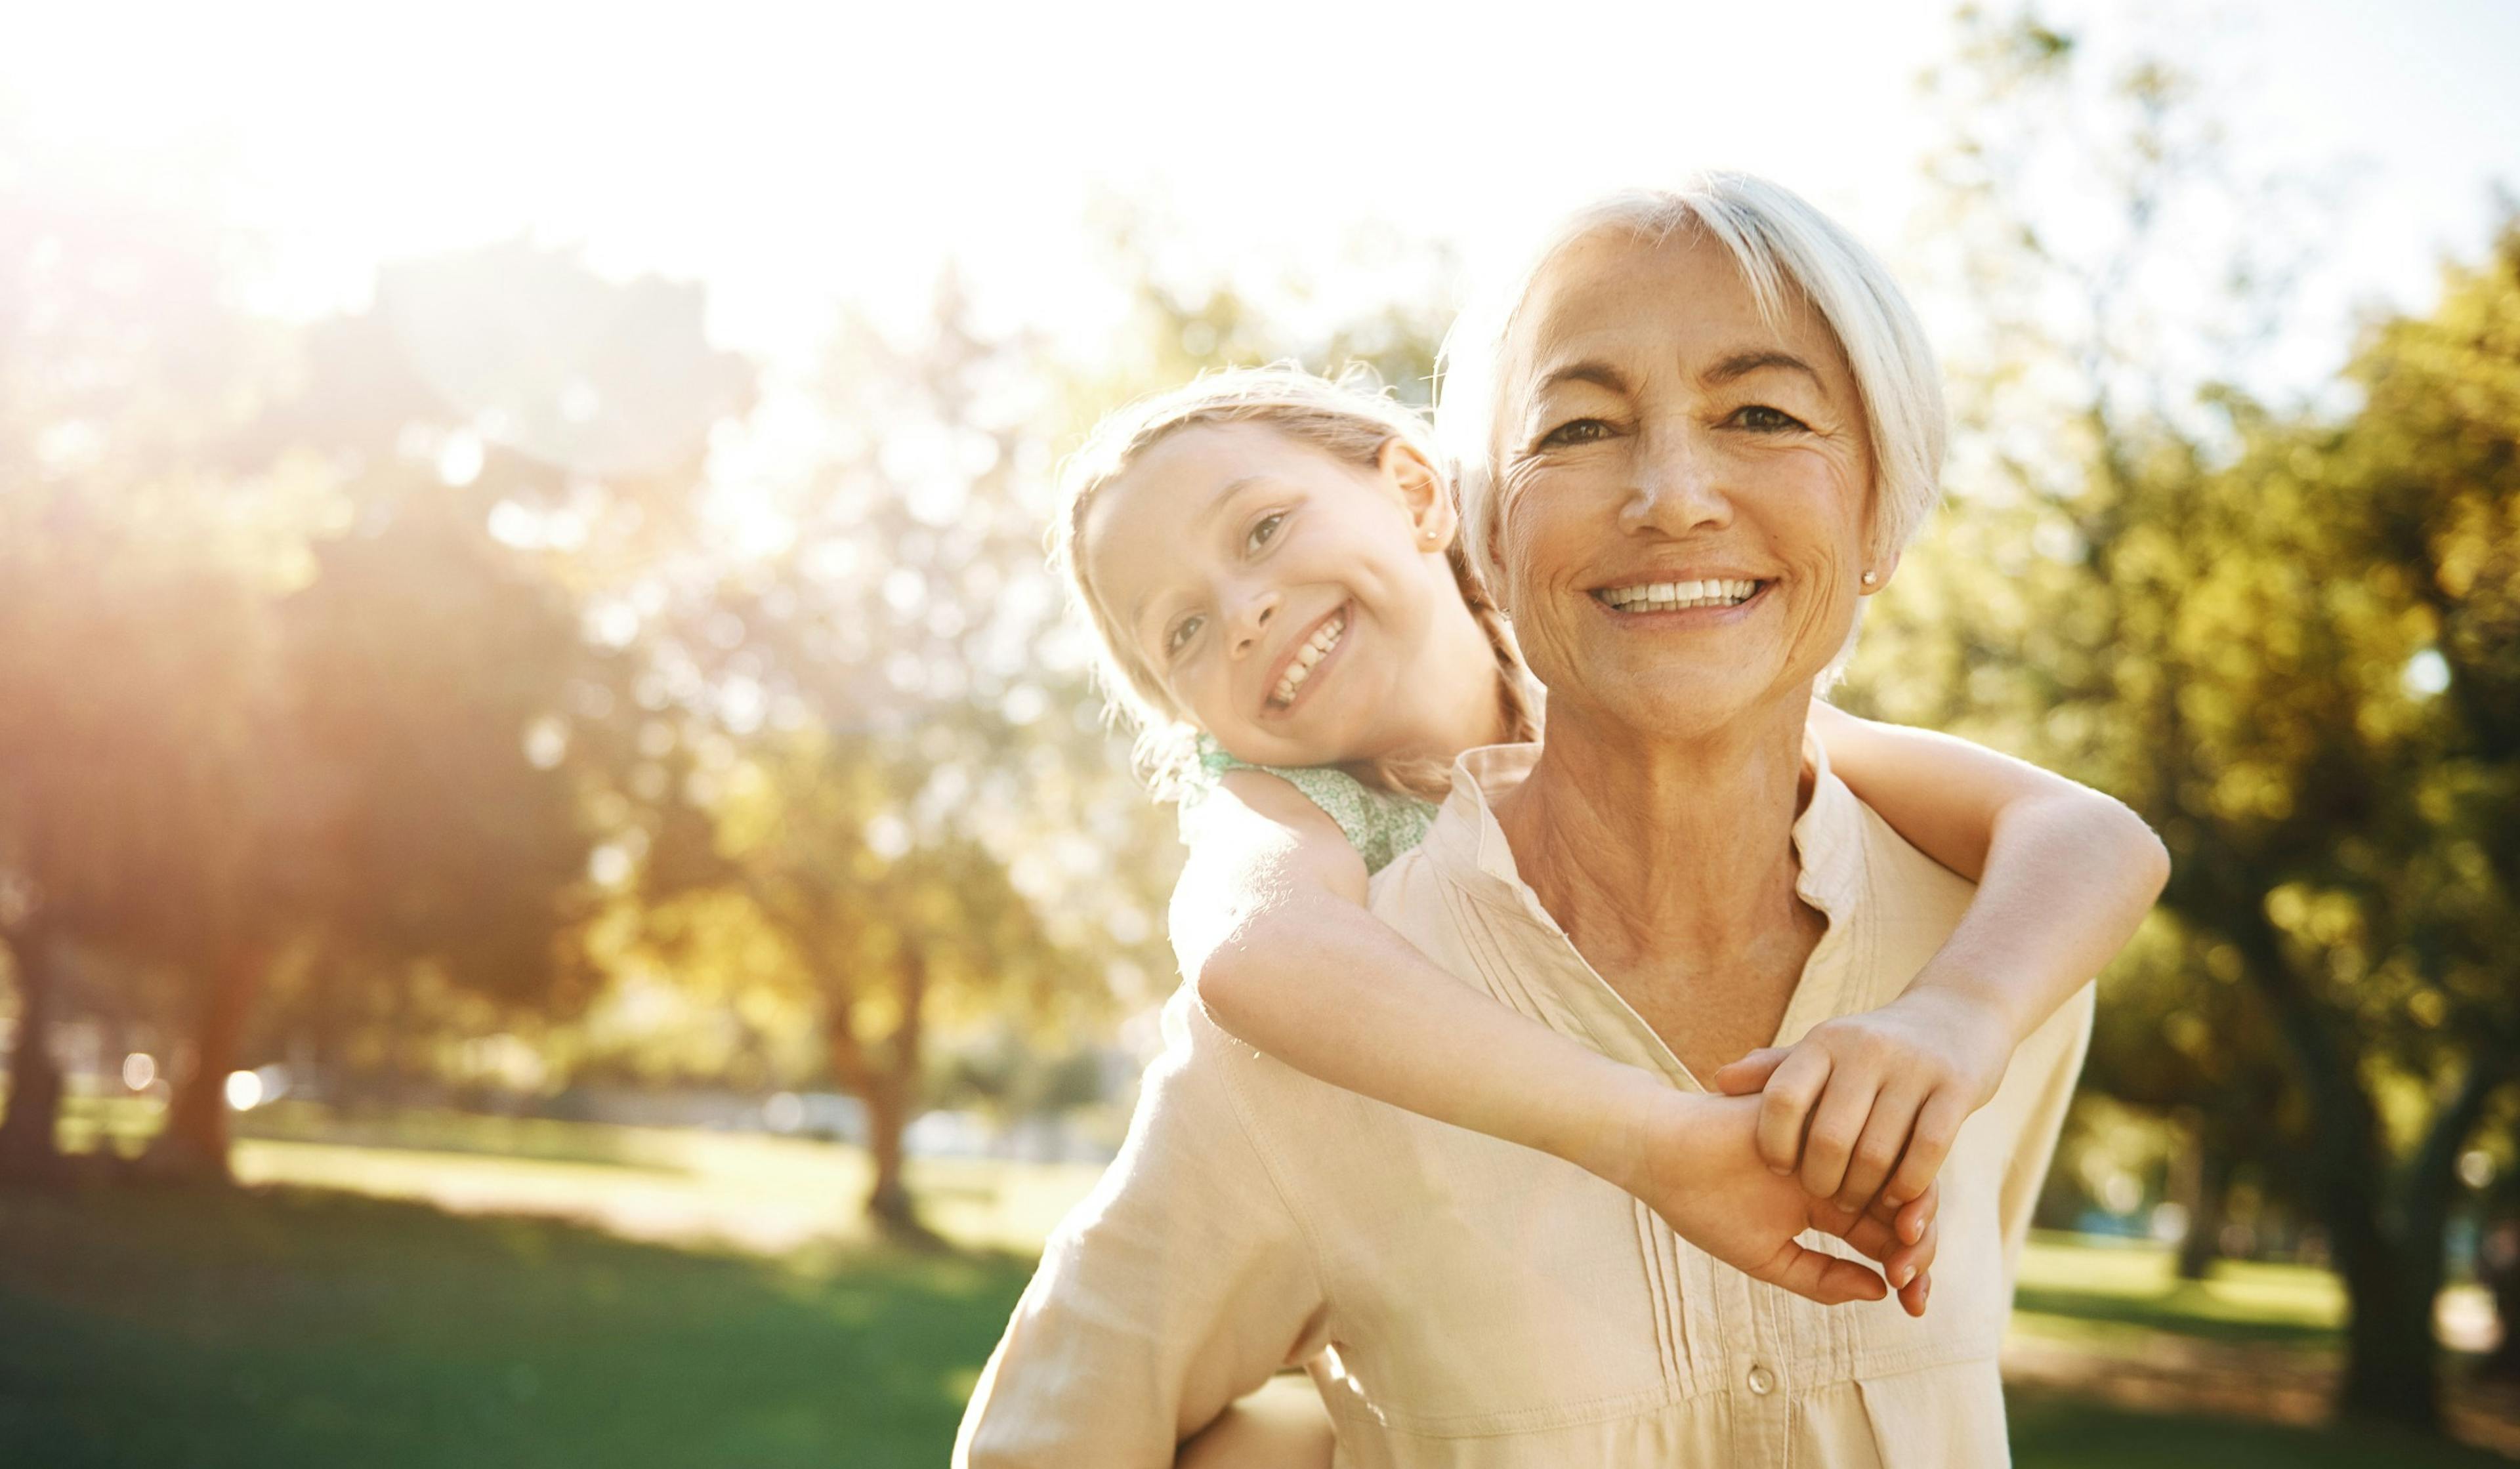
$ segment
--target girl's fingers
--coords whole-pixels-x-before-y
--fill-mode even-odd
[[[1772,1046],[1756,1049],[1718,1069],[1710,1079],[1717,1090],[1728,1095],[1740,1095],[1760,1091],[1789,1052],[1788,1048]]]
[[[1863,1210],[1893,1175],[1923,1098],[1910,1091],[1885,1088],[1875,1098],[1855,1147],[1836,1196],[1842,1208]]]
[[[1910,1246],[1894,1235],[1889,1225],[1880,1219],[1869,1216],[1849,1217],[1837,1210],[1833,1201],[1822,1200],[1813,1203],[1814,1225],[1844,1239],[1853,1247],[1872,1260],[1886,1264]]]
[[[1833,1071],[1814,1109],[1803,1142],[1801,1178],[1806,1192],[1817,1198],[1835,1198],[1840,1192],[1857,1145],[1876,1100],[1877,1082],[1864,1073],[1842,1069]]]
[[[1801,1164],[1805,1130],[1814,1102],[1819,1098],[1830,1076],[1831,1063],[1827,1053],[1815,1046],[1800,1046],[1790,1050],[1767,1078],[1755,1132],[1756,1151],[1773,1173],[1789,1175]]]
[[[1903,1156],[1882,1191],[1885,1199],[1898,1206],[1924,1194],[1936,1178],[1966,1116],[1967,1106],[1949,1091],[1936,1091],[1919,1110]]]
[[[1937,1186],[1929,1185],[1925,1191],[1897,1208],[1893,1218],[1893,1227],[1899,1238],[1912,1243],[1922,1238],[1925,1231],[1933,1223],[1938,1213],[1939,1191]],[[1888,1194],[1882,1195],[1882,1202],[1886,1205]]]
[[[1915,1278],[1929,1271],[1938,1255],[1939,1228],[1929,1221],[1918,1239],[1896,1250],[1883,1261],[1884,1272],[1894,1288],[1904,1288]]]
[[[1920,1272],[1905,1286],[1899,1289],[1898,1296],[1904,1310],[1912,1317],[1921,1317],[1925,1313],[1927,1300],[1930,1293],[1931,1277],[1929,1272]]]
[[[1863,1265],[1788,1241],[1767,1267],[1752,1275],[1825,1306],[1883,1299],[1889,1292],[1881,1276]]]

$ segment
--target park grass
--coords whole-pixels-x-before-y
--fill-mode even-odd
[[[428,1206],[325,1190],[278,1188],[212,1192],[99,1188],[70,1194],[0,1193],[0,1463],[68,1468],[173,1464],[199,1469],[285,1464],[693,1466],[934,1465],[942,1461],[963,1402],[1030,1269],[1013,1256],[831,1249],[778,1261],[624,1241],[591,1226],[541,1219],[456,1216]]]
[[[2004,1395],[2016,1469],[2127,1469],[2131,1466],[2161,1466],[2165,1469],[2368,1469],[2379,1464],[2395,1469],[2501,1469],[2512,1461],[2479,1448],[2374,1425],[2343,1424],[2292,1426],[2228,1417],[2130,1411],[2050,1390],[2010,1386]]]
[[[274,1114],[237,1151],[248,1190],[194,1191],[93,1184],[62,1193],[0,1192],[0,1465],[282,1464],[934,1465],[1050,1225],[1092,1183],[1093,1168],[922,1159],[912,1181],[955,1250],[910,1253],[880,1246],[855,1224],[866,1166],[854,1150],[790,1139],[536,1122],[491,1135],[451,1114],[357,1126]],[[2333,1353],[2342,1305],[2330,1276],[2300,1267],[2225,1265],[2207,1285],[2178,1283],[2158,1248],[2040,1235],[2025,1252],[2016,1334],[2136,1352],[2170,1341],[2292,1361]],[[2506,1462],[2458,1446],[2376,1432],[2128,1410],[2046,1386],[2011,1391],[2015,1460],[2027,1469],[2145,1464],[2469,1466]]]
[[[2134,1344],[2146,1332],[2168,1332],[2199,1340],[2292,1350],[2332,1349],[2340,1345],[2347,1298],[2333,1273],[2301,1265],[2220,1261],[2206,1281],[2181,1281],[2171,1251],[2152,1243],[2045,1233],[2032,1236],[2021,1259],[2013,1329],[2018,1333],[2095,1344]]]

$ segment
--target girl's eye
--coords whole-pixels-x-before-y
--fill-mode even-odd
[[[1605,422],[1596,419],[1578,419],[1562,424],[1544,435],[1540,442],[1543,447],[1562,446],[1594,442],[1607,436],[1611,428]]]
[[[1805,427],[1800,421],[1781,411],[1769,406],[1753,404],[1739,409],[1733,416],[1734,421],[1742,427],[1760,431],[1775,431]]]
[[[1285,517],[1285,512],[1271,512],[1254,524],[1246,537],[1246,551],[1257,552],[1273,540]]]
[[[1203,617],[1193,613],[1177,622],[1167,636],[1165,650],[1168,656],[1177,655],[1187,645],[1203,623]]]

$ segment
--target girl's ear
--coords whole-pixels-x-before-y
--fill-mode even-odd
[[[1386,442],[1377,455],[1377,467],[1399,494],[1416,529],[1419,551],[1437,554],[1449,548],[1459,524],[1458,510],[1450,484],[1418,448],[1397,437]]]

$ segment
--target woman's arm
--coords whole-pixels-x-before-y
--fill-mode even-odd
[[[1793,1243],[1808,1226],[1839,1233],[1882,1263],[1912,1312],[1923,1309],[1922,1269],[1932,1257],[1931,1199],[1894,1221],[1815,1201],[1761,1168],[1749,1134],[1755,1114],[1738,1105],[1677,1090],[1646,1070],[1613,1061],[1457,980],[1367,910],[1364,865],[1334,824],[1290,784],[1262,772],[1233,772],[1214,795],[1170,909],[1174,947],[1196,998],[1220,1027],[1302,1072],[1383,1102],[1563,1158],[1641,1197],[1693,1243],[1753,1275],[1827,1303],[1879,1296],[1878,1275]]]
[[[1932,858],[1980,885],[1959,925],[1898,1000],[1880,1009],[1816,1026],[1795,1047],[1758,1050],[1719,1072],[1713,1084],[1730,1092],[1765,1090],[1758,1146],[1772,1167],[1800,1173],[1806,1189],[1847,1205],[1879,1195],[1894,1205],[1919,1193],[1935,1176],[1961,1122],[1995,1093],[2012,1050],[2123,948],[2168,880],[2168,853],[2140,818],[2106,796],[2028,764],[1948,735],[1864,721],[1815,701],[1811,720],[1835,772],[1898,832]]]

